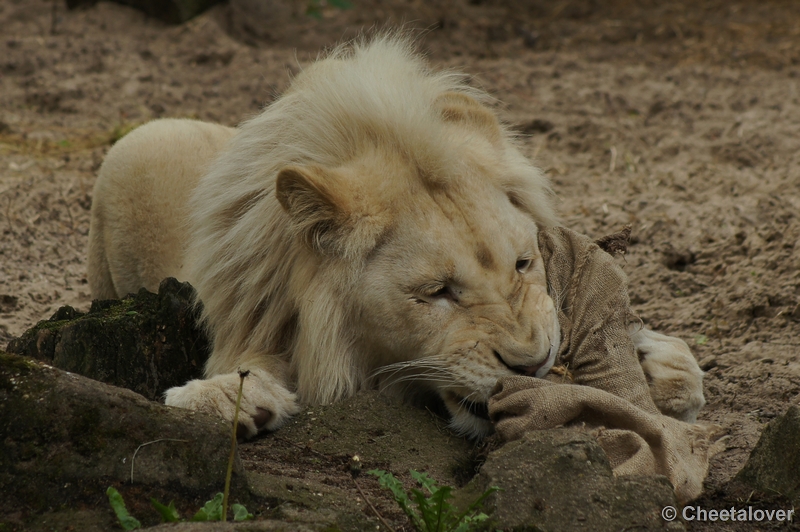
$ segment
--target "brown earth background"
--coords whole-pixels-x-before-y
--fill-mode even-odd
[[[347,11],[316,2],[258,2],[241,0],[220,5],[182,25],[170,26],[127,7],[105,2],[69,12],[62,3],[39,0],[0,0],[0,346],[65,304],[85,311],[90,302],[85,268],[89,215],[96,172],[110,144],[132,128],[156,117],[193,117],[234,126],[268,104],[319,51],[366,28],[399,25],[420,30],[421,48],[436,66],[460,69],[497,98],[498,114],[518,131],[523,148],[552,178],[565,226],[597,238],[632,223],[633,243],[622,263],[629,276],[632,303],[650,328],[686,339],[707,372],[703,421],[720,424],[728,432],[723,451],[713,460],[707,488],[711,494],[742,467],[764,424],[798,402],[800,377],[800,1],[665,1],[355,0]],[[319,19],[306,14],[308,6],[318,6]]]

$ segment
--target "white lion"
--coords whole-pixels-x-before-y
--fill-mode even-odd
[[[203,379],[167,391],[166,404],[217,413],[231,420],[239,381],[237,369],[250,369],[242,401],[242,421],[249,434],[276,428],[298,410],[298,402],[317,404],[337,401],[376,381],[436,393],[447,407],[455,429],[476,438],[490,431],[485,405],[499,377],[518,373],[541,376],[550,369],[561,338],[537,243],[538,228],[557,224],[548,180],[520,152],[487,104],[488,96],[468,86],[460,74],[430,71],[406,40],[392,35],[338,48],[300,74],[280,99],[236,129],[189,120],[158,120],[134,130],[109,151],[94,189],[89,249],[89,279],[94,298],[118,298],[143,286],[154,290],[165,276],[191,281],[203,305],[203,319],[214,345]],[[701,374],[687,347],[668,354],[693,367],[679,376],[694,387],[691,400],[676,404],[694,418],[702,392]],[[633,336],[650,339],[648,331]]]

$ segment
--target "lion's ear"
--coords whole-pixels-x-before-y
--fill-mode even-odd
[[[443,121],[461,123],[467,126],[471,126],[486,135],[489,140],[493,142],[501,140],[502,132],[500,125],[494,113],[467,94],[452,91],[441,94],[435,101]]]
[[[354,189],[354,184],[338,171],[314,165],[305,166],[288,166],[280,171],[276,180],[276,195],[280,204],[290,216],[293,232],[302,238],[308,246],[320,253],[336,255],[350,255],[370,249],[374,246],[381,229],[365,207],[357,203],[356,198],[360,196]]]
[[[340,226],[346,221],[347,215],[341,202],[336,199],[335,174],[318,166],[289,166],[279,172],[276,182],[276,195],[280,204],[290,216],[295,229],[303,238],[309,246],[320,251],[330,252],[341,235],[337,235]]]

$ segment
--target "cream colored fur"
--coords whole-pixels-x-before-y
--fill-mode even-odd
[[[232,128],[189,120],[159,120],[135,129],[110,149],[102,165],[94,188],[89,237],[89,283],[93,298],[99,299],[118,298],[144,287],[154,292],[166,273],[183,279],[183,250],[187,241],[186,222],[188,211],[187,200],[210,163],[236,131]]]
[[[705,404],[702,382],[703,374],[687,344],[681,339],[664,335],[642,328],[631,328],[631,337],[650,387],[650,393],[656,405],[662,413],[689,423],[695,423],[699,412]]]
[[[350,396],[364,386],[378,385],[403,392],[433,392],[441,398],[456,430],[478,437],[491,428],[480,412],[499,377],[520,372],[542,376],[551,366],[561,338],[537,243],[538,228],[557,224],[548,180],[520,152],[488,106],[488,96],[468,86],[459,74],[430,71],[404,39],[388,36],[338,49],[300,74],[284,96],[236,130],[193,121],[161,120],[145,125],[125,137],[109,152],[95,187],[89,258],[89,277],[94,297],[117,297],[143,286],[153,290],[161,279],[171,275],[193,283],[204,308],[203,319],[214,345],[205,373],[207,378],[167,391],[166,404],[214,412],[230,420],[238,369],[251,369],[244,395],[244,423],[249,433],[276,428],[298,409],[297,400],[312,404],[329,403]]]

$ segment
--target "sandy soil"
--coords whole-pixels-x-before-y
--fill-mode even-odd
[[[84,267],[92,190],[97,168],[111,143],[131,128],[155,117],[194,117],[233,125],[256,112],[286,86],[292,74],[324,47],[364,26],[410,21],[408,27],[427,28],[421,44],[436,65],[462,69],[498,98],[500,115],[519,130],[524,148],[552,178],[566,226],[597,237],[633,223],[633,243],[625,260],[634,306],[651,328],[686,339],[707,371],[704,421],[718,423],[728,431],[725,449],[713,460],[708,492],[720,489],[745,461],[764,424],[797,402],[800,389],[800,84],[800,4],[792,1],[703,1],[684,4],[673,1],[473,1],[357,1],[353,10],[323,9],[321,21],[304,15],[301,1],[269,23],[242,14],[243,1],[221,6],[181,26],[167,26],[132,9],[105,2],[76,12],[44,0],[0,0],[0,345],[66,303],[84,310],[90,301]]]

